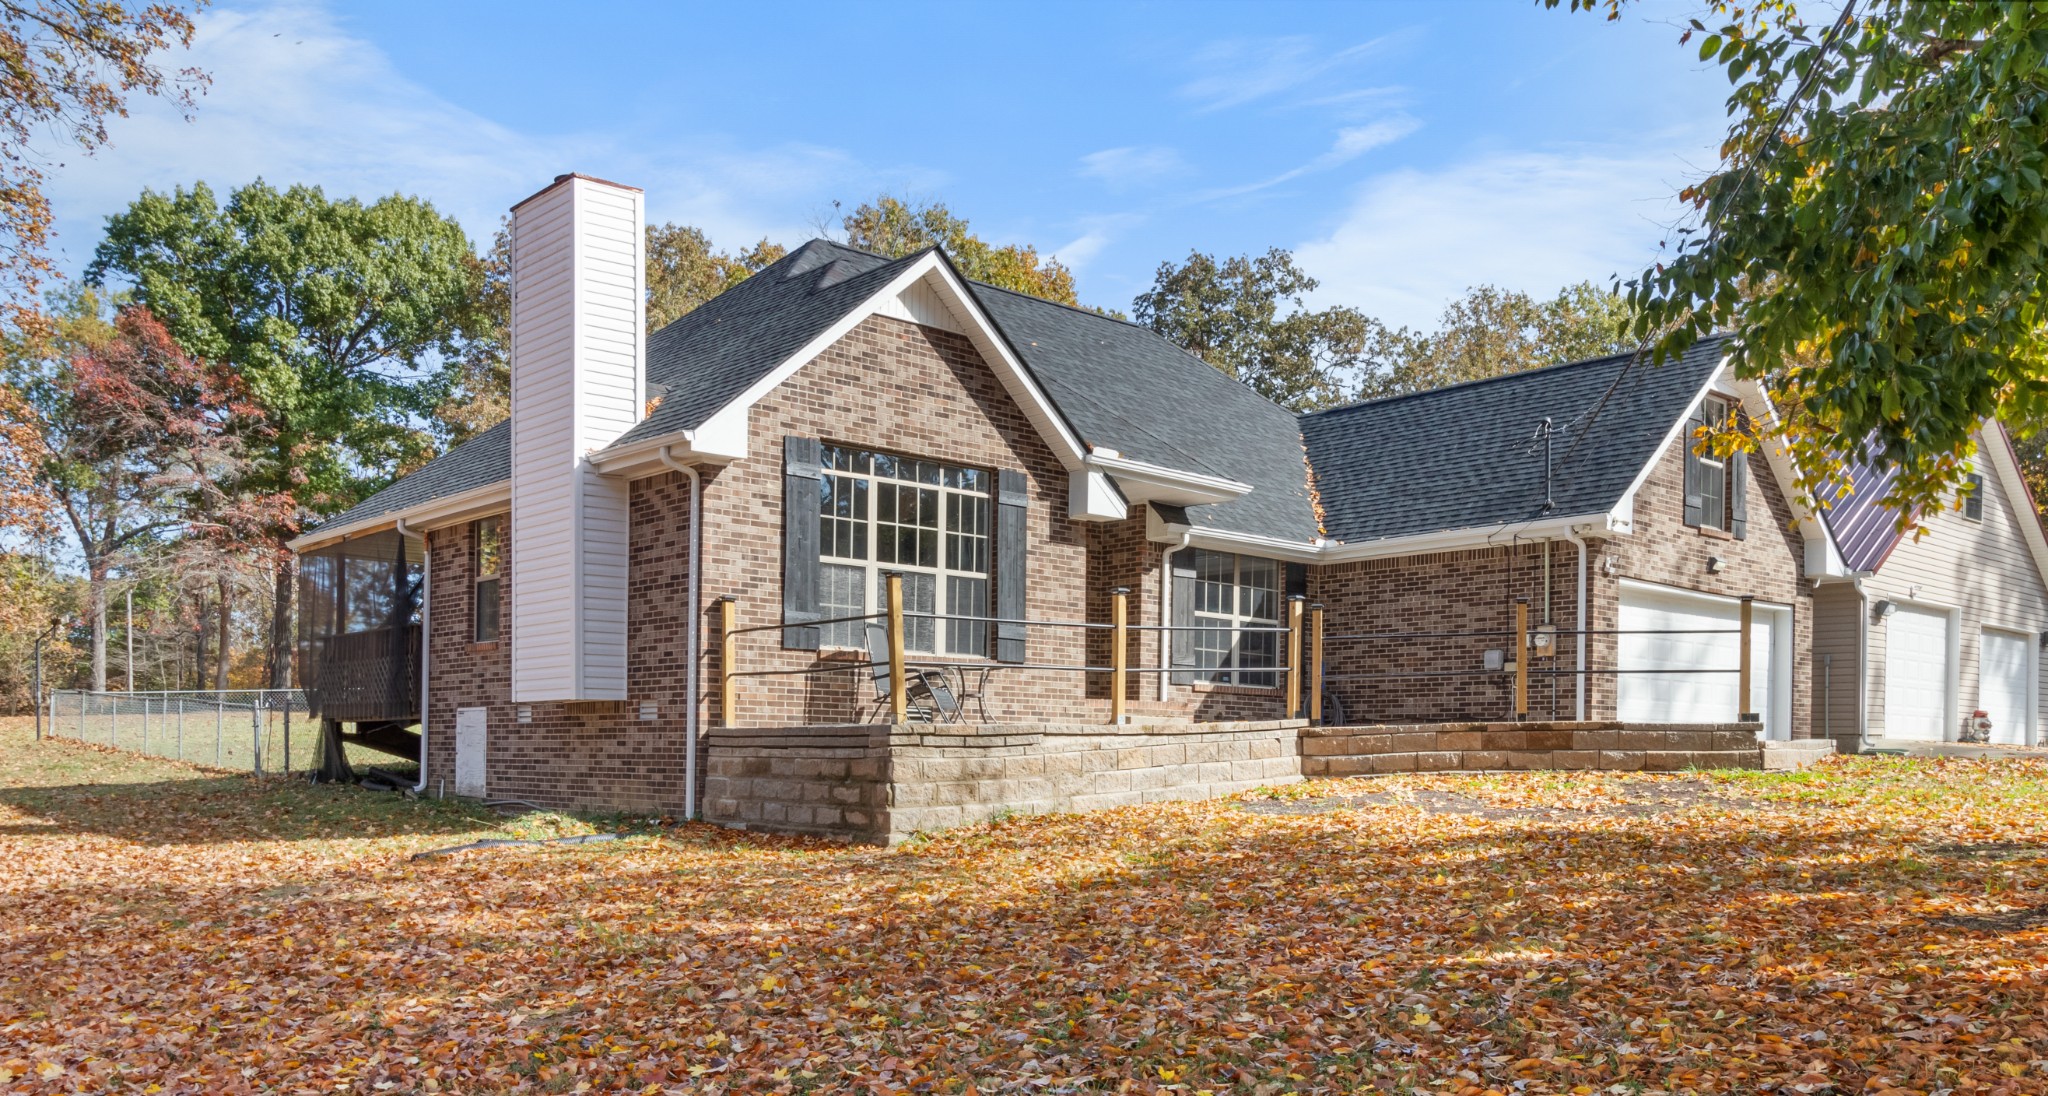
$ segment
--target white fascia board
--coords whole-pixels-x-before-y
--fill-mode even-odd
[[[927,278],[946,305],[963,321],[968,336],[1067,472],[1082,470],[1087,450],[964,284],[936,251],[927,253],[832,325],[709,417],[699,428],[635,443],[633,453],[679,444],[720,461],[740,460],[748,454],[748,413],[751,407],[867,319],[890,306],[907,288]],[[609,453],[593,459],[607,471],[620,461]]]
[[[500,481],[340,526],[328,526],[305,533],[287,542],[287,546],[296,552],[302,552],[335,542],[394,527],[401,520],[418,529],[425,530],[457,523],[476,515],[502,511],[510,504],[510,481]]]
[[[1980,433],[1981,439],[1979,448],[1997,477],[2028,545],[2030,553],[2044,582],[2048,584],[2048,533],[2044,533],[2041,520],[2030,489],[2026,483],[2010,440],[2002,425],[1994,419],[1987,421]]]
[[[1073,520],[1102,521],[1121,521],[1129,516],[1129,501],[1106,473],[1090,469],[1068,475],[1069,503],[1068,517]]]
[[[663,461],[664,451],[687,465],[722,465],[744,457],[746,450],[744,430],[737,437],[737,452],[733,452],[734,440],[727,431],[709,432],[704,426],[696,429],[680,431],[621,447],[615,447],[592,455],[592,464],[601,474],[636,478],[668,471],[670,466]]]
[[[1573,534],[1598,533],[1627,533],[1627,527],[1615,524],[1611,512],[1568,516],[1367,541],[1325,545],[1318,554],[1317,562],[1331,563],[1490,547],[1500,543],[1529,540],[1562,539]]]
[[[1098,450],[1088,454],[1084,461],[1087,469],[1107,473],[1113,477],[1126,498],[1135,502],[1158,502],[1176,505],[1197,505],[1218,503],[1241,497],[1252,490],[1250,485],[1222,477],[1184,471],[1125,458],[1110,451]]]

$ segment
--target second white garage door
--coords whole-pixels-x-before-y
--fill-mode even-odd
[[[1885,738],[1939,741],[1947,739],[1950,671],[1950,618],[1947,612],[1900,605],[1886,621]]]
[[[1624,721],[1652,723],[1732,722],[1738,717],[1738,675],[1732,672],[1739,664],[1738,627],[1740,611],[1737,600],[1624,582],[1620,597],[1618,652],[1618,713]],[[1789,626],[1789,610],[1758,604],[1754,609],[1752,631],[1752,710],[1763,716],[1769,737],[1785,736],[1774,683],[1779,676],[1780,630]]]
[[[2029,637],[2022,634],[1986,628],[1981,634],[1979,707],[1985,711],[1991,722],[1990,742],[1998,744],[2025,745],[2029,743],[2032,728],[2030,683],[2033,677]]]

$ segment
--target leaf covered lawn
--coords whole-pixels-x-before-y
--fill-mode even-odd
[[[33,744],[18,721],[0,730],[0,1089],[37,1092],[830,1092],[2029,1093],[2048,1088],[2048,762],[1848,760],[1798,775],[1433,777],[1318,783],[1230,801],[1007,820],[880,850],[635,821],[621,841],[410,859],[413,852],[490,837],[584,833],[592,824],[556,815],[506,822],[475,808],[205,772],[65,743]]]

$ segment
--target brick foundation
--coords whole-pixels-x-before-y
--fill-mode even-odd
[[[894,843],[914,833],[982,821],[1007,811],[1052,812],[1217,797],[1260,786],[1298,782],[1302,777],[1298,720],[1112,727],[1068,724],[968,726],[876,725],[720,730],[709,737],[704,805],[707,820],[743,828],[822,835],[863,842]]]

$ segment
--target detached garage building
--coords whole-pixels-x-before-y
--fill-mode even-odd
[[[1815,591],[1815,697],[1821,733],[1833,735],[1842,750],[1978,738],[1997,744],[2036,745],[2043,741],[2042,643],[2048,638],[2048,541],[2004,430],[1993,422],[1981,431],[1968,487],[1954,505],[1920,518],[1918,534],[1897,531],[1897,512],[1880,505],[1894,473],[1878,464],[1851,467],[1848,479],[1853,486],[1825,512],[1850,577],[1820,584]]]

